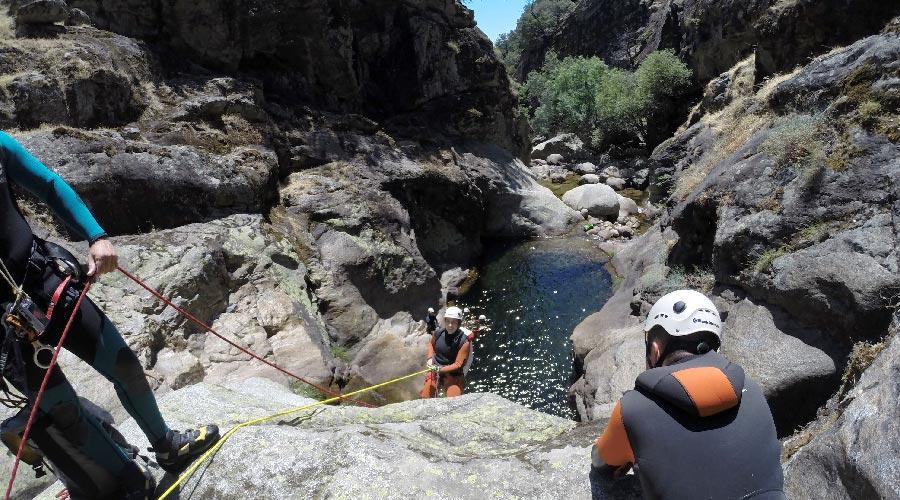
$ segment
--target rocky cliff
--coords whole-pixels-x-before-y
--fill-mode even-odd
[[[693,70],[698,83],[704,84],[755,51],[757,55],[757,75],[759,79],[789,70],[831,47],[849,43],[880,30],[886,21],[900,12],[900,4],[874,0],[830,0],[815,2],[796,0],[731,0],[720,2],[689,0],[581,0],[553,35],[534,42],[523,54],[518,73],[523,76],[540,66],[547,51],[553,50],[562,55],[598,56],[614,66],[633,68],[652,51],[672,48]]]
[[[418,368],[426,340],[413,318],[440,302],[480,254],[484,238],[514,238],[561,233],[580,217],[534,180],[518,157],[527,155],[527,126],[514,112],[516,100],[503,67],[467,9],[454,0],[418,2],[206,2],[14,0],[2,3],[0,21],[0,126],[12,131],[32,152],[71,183],[113,237],[126,266],[201,317],[268,358],[326,385],[357,387]],[[118,275],[105,276],[94,294],[121,328],[162,392],[207,379],[215,381],[258,372],[279,380],[278,375],[245,362],[237,352],[202,335]],[[50,237],[71,238],[33,199],[23,198],[22,206]],[[375,398],[379,401],[412,397],[417,381]]]
[[[900,38],[896,19],[880,32],[819,56],[794,71],[767,78],[759,87],[759,51],[712,81],[694,115],[675,136],[657,147],[652,156],[651,189],[666,209],[657,223],[632,244],[605,244],[623,281],[606,305],[579,325],[572,335],[581,376],[571,390],[583,419],[605,418],[620,395],[643,368],[641,321],[657,297],[676,288],[691,287],[710,293],[725,317],[723,352],[763,386],[780,435],[786,438],[786,476],[792,498],[895,498],[898,494],[897,449],[877,450],[879,439],[894,443],[896,403],[889,395],[897,391],[896,324],[900,299],[900,203],[900,152],[898,128]]]

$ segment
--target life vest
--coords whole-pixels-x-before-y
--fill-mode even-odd
[[[435,333],[434,355],[433,358],[434,363],[440,366],[446,366],[455,363],[459,351],[465,343],[469,341],[468,331],[461,328],[456,335],[449,334],[446,329],[442,329]],[[468,359],[462,368],[452,375],[464,374],[472,358],[471,345],[470,352]]]

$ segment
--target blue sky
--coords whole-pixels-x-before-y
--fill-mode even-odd
[[[465,4],[475,12],[476,21],[480,29],[486,33],[491,39],[496,42],[498,36],[513,29],[528,0],[471,0]]]

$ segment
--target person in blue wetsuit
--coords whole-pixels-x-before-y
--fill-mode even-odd
[[[25,189],[48,205],[70,228],[90,242],[87,275],[93,277],[117,269],[117,254],[103,229],[73,189],[58,175],[46,167],[11,136],[0,130],[0,259],[16,285],[23,289],[32,301],[45,311],[65,277],[48,263],[53,260],[47,257],[52,246],[58,253],[60,248],[37,238],[21,213],[13,196],[12,184]],[[176,474],[219,439],[217,426],[209,425],[182,432],[170,429],[165,423],[139,360],[110,319],[87,297],[77,313],[64,347],[94,368],[112,383],[123,406],[135,420],[152,445],[158,463],[167,471]],[[106,432],[96,418],[82,407],[73,388],[59,368],[54,366],[40,406],[40,415],[51,424],[37,429],[32,438],[57,469],[91,498],[123,498],[146,487],[144,474]],[[33,401],[46,371],[32,361],[35,347],[29,342],[10,342],[13,332],[6,332],[3,348],[16,348],[24,381],[20,389]],[[55,312],[40,341],[45,344],[56,346],[72,307],[60,313]],[[121,487],[133,491],[106,492],[97,484],[98,472],[114,478]],[[0,278],[0,302],[5,306],[15,301],[14,287]],[[150,491],[132,497],[142,499]],[[10,380],[14,379],[5,370],[4,374]]]

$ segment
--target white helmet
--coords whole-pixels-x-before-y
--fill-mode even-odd
[[[469,314],[470,313],[470,309],[467,307],[466,306],[463,310],[464,315],[465,314]]]
[[[445,319],[456,319],[462,321],[463,317],[463,314],[459,307],[451,306],[446,309],[444,316]]]
[[[427,310],[428,313],[433,314],[435,313],[435,310],[431,307],[430,306]]]
[[[721,318],[717,309],[710,299],[701,293],[693,290],[677,290],[662,297],[653,305],[647,317],[644,328],[644,332],[649,332],[654,326],[661,326],[670,336],[684,336],[701,331],[707,331],[716,335],[721,342],[722,330]]]
[[[483,315],[479,315],[478,319],[480,320],[478,321],[486,321],[487,319],[486,315],[482,314]]]

